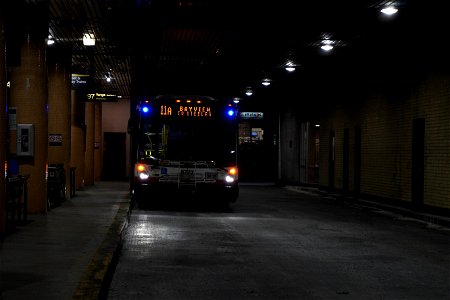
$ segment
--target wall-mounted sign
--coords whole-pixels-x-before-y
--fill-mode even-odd
[[[8,111],[9,121],[9,130],[16,130],[16,107],[9,107]]]
[[[86,101],[89,102],[117,102],[117,93],[113,92],[106,92],[102,93],[88,93],[86,96]]]
[[[88,82],[90,75],[84,74],[72,74],[72,89],[78,89],[86,87],[88,84]]]
[[[48,136],[49,146],[62,146],[63,135],[61,134],[49,134]]]
[[[243,119],[263,119],[264,113],[262,112],[240,112],[240,118]]]

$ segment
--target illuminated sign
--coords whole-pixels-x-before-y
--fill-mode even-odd
[[[161,105],[160,108],[160,115],[163,116],[170,116],[191,117],[212,117],[212,108],[209,106],[204,106],[184,105],[180,105],[176,104],[178,105]]]
[[[85,74],[72,74],[71,76],[72,88],[74,89],[86,87],[88,84],[88,80],[90,76]]]
[[[241,112],[240,114],[240,118],[243,119],[263,119],[264,113],[262,112]]]
[[[117,94],[115,93],[88,93],[86,96],[86,101],[91,102],[116,102],[117,100]]]

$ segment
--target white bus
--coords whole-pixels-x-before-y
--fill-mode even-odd
[[[146,206],[158,203],[165,203],[174,199],[178,201],[188,201],[199,198],[203,199],[215,205],[227,205],[238,200],[239,192],[237,162],[237,110],[234,103],[223,103],[211,97],[201,96],[185,96],[161,95],[152,99],[143,101],[137,106],[136,120],[132,120],[132,143],[135,154],[134,175],[131,184],[132,197],[139,206]]]

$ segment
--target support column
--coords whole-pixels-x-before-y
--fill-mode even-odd
[[[65,172],[66,193],[65,198],[68,199],[68,191],[70,191],[70,166],[71,144],[71,85],[70,62],[70,52],[66,50],[58,49],[49,50],[48,85],[48,133],[49,137],[48,152],[48,164],[62,164]]]
[[[84,103],[79,97],[79,92],[75,90],[71,90],[71,150],[70,163],[71,167],[75,168],[75,190],[84,187],[84,180],[85,148],[85,137],[84,114]]]
[[[7,130],[8,126],[7,122],[6,97],[6,70],[5,47],[5,32],[4,28],[5,24],[3,12],[4,12],[3,6],[4,5],[0,4],[0,148],[0,217],[0,239],[5,235],[6,231],[6,201],[5,178],[3,172],[3,166],[5,166],[7,149]]]
[[[95,165],[94,170],[94,181],[100,181],[101,179],[103,160],[103,153],[102,130],[102,103],[97,102],[95,105],[95,119],[94,150],[94,161]]]
[[[45,213],[47,209],[46,172],[48,153],[48,141],[47,98],[48,94],[47,83],[46,39],[48,32],[48,24],[44,7],[31,6],[23,9],[22,19],[25,24],[23,34],[19,33],[21,37],[21,43],[20,64],[11,68],[11,102],[9,106],[16,108],[16,124],[31,124],[33,130],[28,130],[29,135],[22,144],[25,150],[31,150],[25,156],[17,152],[16,143],[10,143],[18,162],[20,175],[29,175],[28,184],[28,213]],[[18,131],[11,133],[11,141],[16,141]]]
[[[85,114],[86,132],[86,142],[85,165],[85,184],[88,186],[94,184],[94,137],[95,115],[95,110],[93,102],[86,102],[85,105],[86,110]]]

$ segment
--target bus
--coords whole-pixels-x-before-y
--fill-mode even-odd
[[[131,184],[131,190],[133,201],[142,207],[158,203],[164,203],[175,199],[181,202],[199,198],[204,199],[214,205],[227,205],[238,200],[239,194],[237,159],[238,138],[237,109],[234,103],[224,103],[213,97],[202,96],[159,95],[150,99],[141,101],[136,107],[135,117],[136,121],[132,122],[132,134],[131,141],[134,158],[134,174]]]

